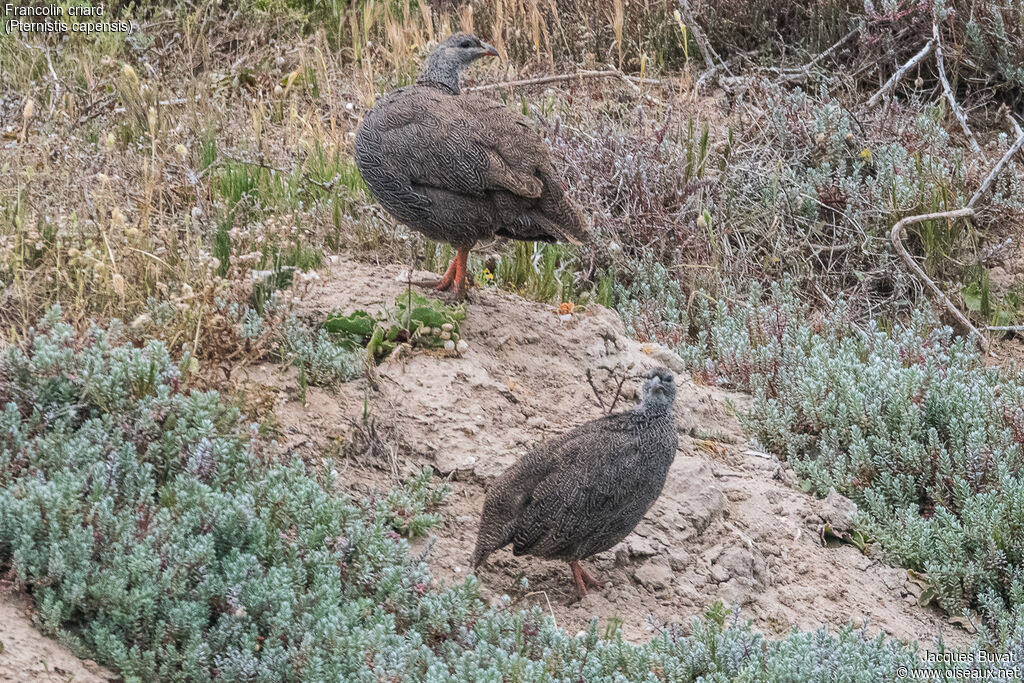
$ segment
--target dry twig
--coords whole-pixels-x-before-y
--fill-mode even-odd
[[[902,243],[902,232],[907,225],[938,219],[953,219],[974,216],[973,208],[968,207],[955,210],[907,217],[898,221],[893,227],[890,234],[891,242],[908,266],[928,287],[960,324],[975,336],[982,350],[987,353],[989,349],[989,343],[985,336],[980,332],[939,288],[935,283],[914,260]]]
[[[947,100],[964,133],[970,143],[972,149],[976,154],[981,152],[980,146],[968,125],[965,113],[956,100],[950,84],[946,75],[939,28],[938,23],[933,23],[933,40],[935,44],[935,53],[939,77]]]
[[[602,78],[617,78],[636,88],[637,84],[666,85],[665,81],[659,79],[638,77],[625,74],[616,69],[594,71],[580,71],[569,74],[559,74],[533,78],[474,86],[465,88],[466,91],[478,92],[504,88],[511,88],[562,82],[579,79]]]
[[[976,203],[984,194],[995,179],[1001,172],[1010,159],[1019,151],[1024,147],[1024,131],[1020,131],[1019,127],[1011,116],[1011,120],[1018,131],[1018,136],[1016,140],[988,174],[968,203],[967,207],[973,207]]]
[[[694,36],[706,65],[707,69],[714,70],[724,68],[729,71],[708,41],[701,28],[694,17],[691,11],[688,0],[680,0],[678,2],[681,15],[685,23]]]
[[[935,45],[935,39],[933,38],[928,40],[924,47],[894,73],[892,77],[868,100],[867,107],[872,108],[878,105],[882,98],[904,77],[906,73],[926,57]]]
[[[784,69],[771,69],[779,74],[779,78],[786,83],[803,81],[810,75],[810,71],[814,66],[837,50],[858,35],[860,30],[859,28],[854,28],[846,34],[831,46],[819,54],[803,66]]]

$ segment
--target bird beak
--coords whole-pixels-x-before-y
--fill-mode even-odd
[[[495,47],[487,43],[483,43],[481,47],[482,51],[481,56],[492,56],[496,57],[500,55],[499,54]]]

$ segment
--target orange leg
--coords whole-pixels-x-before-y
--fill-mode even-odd
[[[587,592],[581,571],[581,567],[578,561],[569,562],[574,581],[576,599],[580,600],[587,595]]]
[[[451,288],[455,278],[455,274],[458,257],[457,255],[450,263],[442,277],[435,287],[436,290],[441,291],[446,291]]]
[[[604,588],[604,584],[587,570],[583,565],[579,565],[583,580],[587,587],[597,590],[600,590]]]
[[[572,573],[575,585],[576,599],[578,600],[587,595],[587,587],[598,590],[603,588],[602,584],[581,565],[579,561],[574,561],[569,563]]]
[[[454,287],[458,299],[464,299],[468,286],[467,267],[470,248],[460,248],[445,272],[440,282],[436,285],[435,289],[439,291],[446,291]]]

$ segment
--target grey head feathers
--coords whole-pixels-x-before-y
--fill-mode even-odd
[[[648,378],[642,388],[641,395],[641,401],[635,410],[642,413],[665,412],[671,409],[675,399],[676,391],[674,374],[665,367],[658,367],[648,373]]]
[[[480,40],[477,36],[467,33],[456,33],[440,43],[431,51],[426,65],[415,82],[419,85],[434,87],[453,95],[460,94],[460,72],[478,59],[487,56],[497,56],[498,52],[494,47]]]

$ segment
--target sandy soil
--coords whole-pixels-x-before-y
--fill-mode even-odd
[[[35,682],[88,683],[98,683],[117,679],[111,673],[90,660],[81,660],[65,647],[39,633],[31,624],[31,605],[23,599],[6,595],[0,597],[0,681],[23,683]]]
[[[822,501],[797,490],[792,472],[772,456],[752,450],[734,415],[748,400],[742,395],[693,384],[684,372],[676,404],[681,445],[664,492],[637,530],[617,547],[590,560],[593,567],[612,587],[567,607],[572,587],[565,565],[499,551],[477,572],[486,593],[540,604],[572,632],[586,626],[592,617],[620,619],[627,638],[647,639],[654,625],[677,623],[684,628],[716,600],[735,605],[765,633],[782,634],[792,628],[840,627],[852,620],[901,639],[929,642],[939,635],[950,645],[965,645],[972,637],[934,608],[919,608],[906,572],[850,545],[824,546],[819,535],[825,522],[835,529],[848,528],[854,504],[838,495]],[[429,465],[450,479],[453,492],[443,523],[431,539],[417,543],[414,552],[426,550],[438,581],[453,581],[465,576],[487,483],[536,443],[603,413],[585,374],[589,368],[607,405],[621,376],[628,375],[618,406],[632,404],[643,372],[660,363],[682,374],[680,359],[667,349],[627,339],[617,315],[596,305],[562,322],[553,308],[490,289],[473,291],[462,333],[470,348],[461,356],[401,350],[378,368],[378,380],[351,383],[338,390],[310,389],[304,407],[288,374],[269,366],[250,369],[249,381],[258,387],[276,387],[277,409],[289,449],[307,456],[346,441],[367,404],[380,433],[395,446],[375,454],[350,455],[340,464],[339,488],[358,491],[387,488],[393,478]],[[376,310],[405,290],[397,271],[341,258],[306,292],[298,307],[315,320],[331,311]]]

